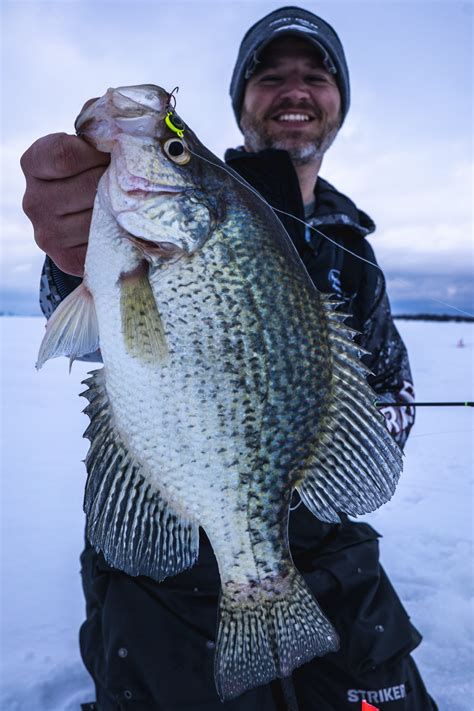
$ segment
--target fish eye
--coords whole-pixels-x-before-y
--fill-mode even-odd
[[[171,138],[166,141],[163,146],[163,149],[166,155],[174,162],[180,165],[183,165],[190,161],[191,155],[187,149],[186,145],[183,140],[176,138]]]

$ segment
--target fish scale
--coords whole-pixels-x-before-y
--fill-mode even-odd
[[[204,529],[216,554],[221,580],[215,655],[215,684],[221,699],[234,698],[250,688],[290,674],[296,666],[338,648],[337,635],[293,564],[288,545],[288,515],[293,492],[297,489],[304,504],[323,521],[339,521],[340,511],[356,515],[374,510],[392,496],[401,468],[401,453],[384,427],[383,417],[377,412],[353,335],[333,302],[314,288],[289,238],[270,208],[201,144],[185,122],[182,139],[174,133],[168,93],[159,87],[147,85],[111,89],[77,117],[77,132],[98,149],[111,152],[111,163],[100,182],[94,207],[83,284],[64,301],[50,319],[38,358],[38,368],[50,357],[67,354],[71,359],[101,349],[104,365],[85,381],[90,448],[86,458],[87,478],[84,505],[89,540],[112,565],[131,575],[147,575],[160,581],[193,565],[198,556],[199,526]]]

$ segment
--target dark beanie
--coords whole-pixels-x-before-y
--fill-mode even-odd
[[[326,70],[334,74],[341,98],[342,121],[344,120],[349,108],[350,100],[350,93],[349,74],[342,45],[336,33],[329,24],[309,11],[295,7],[283,7],[267,15],[251,27],[245,35],[240,46],[236,63],[231,80],[230,93],[233,109],[239,126],[246,82],[251,77],[258,65],[260,52],[272,41],[283,36],[295,36],[303,38],[312,43],[322,56],[323,62]]]

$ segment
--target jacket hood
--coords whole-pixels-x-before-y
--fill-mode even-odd
[[[318,177],[315,188],[315,216],[310,218],[313,225],[337,225],[341,227],[346,226],[354,234],[363,237],[373,233],[376,228],[375,223],[368,214],[358,208],[353,201],[325,180]],[[274,168],[282,166],[292,174],[296,176],[291,160],[287,152],[279,149],[267,149],[258,153],[252,153],[245,151],[243,147],[228,149],[225,153],[225,161],[232,165],[232,161],[238,161],[242,159],[258,160],[259,164],[268,163],[269,171],[269,178],[271,170],[273,180],[275,180]],[[283,180],[283,175],[277,177]]]
[[[321,224],[333,224],[346,225],[351,227],[363,237],[373,233],[376,229],[376,225],[370,216],[366,213],[358,208],[352,200],[345,195],[334,188],[330,183],[319,177],[318,177],[315,188],[316,213],[316,217],[311,220]]]

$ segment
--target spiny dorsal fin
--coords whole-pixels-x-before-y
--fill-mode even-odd
[[[321,520],[332,522],[340,522],[339,511],[355,516],[373,511],[392,497],[402,468],[402,452],[386,429],[383,417],[374,405],[375,395],[364,378],[368,370],[360,360],[360,355],[367,352],[352,341],[353,332],[344,333],[345,326],[341,322],[341,314],[334,310],[340,303],[331,301],[329,297],[322,295],[327,318],[332,360],[332,372],[331,389],[327,401],[326,412],[322,414],[319,425],[317,449],[308,460],[301,480],[296,487],[305,505]]]
[[[178,515],[167,502],[165,496],[151,481],[145,470],[128,449],[113,424],[112,410],[105,387],[105,368],[90,373],[91,377],[83,382],[89,387],[82,395],[90,402],[84,411],[90,418],[90,424],[84,435],[92,442],[85,461],[88,473],[85,495],[84,508],[87,518],[87,535],[92,545],[102,551],[109,564],[122,570],[131,575],[146,575],[157,580],[162,580],[192,566],[197,559],[199,542],[198,525]]]
[[[96,313],[92,296],[83,282],[59,305],[47,322],[45,335],[40,346],[36,367],[38,371],[48,359],[64,355],[69,356],[71,365],[75,358],[95,352],[99,347],[99,332]]]

